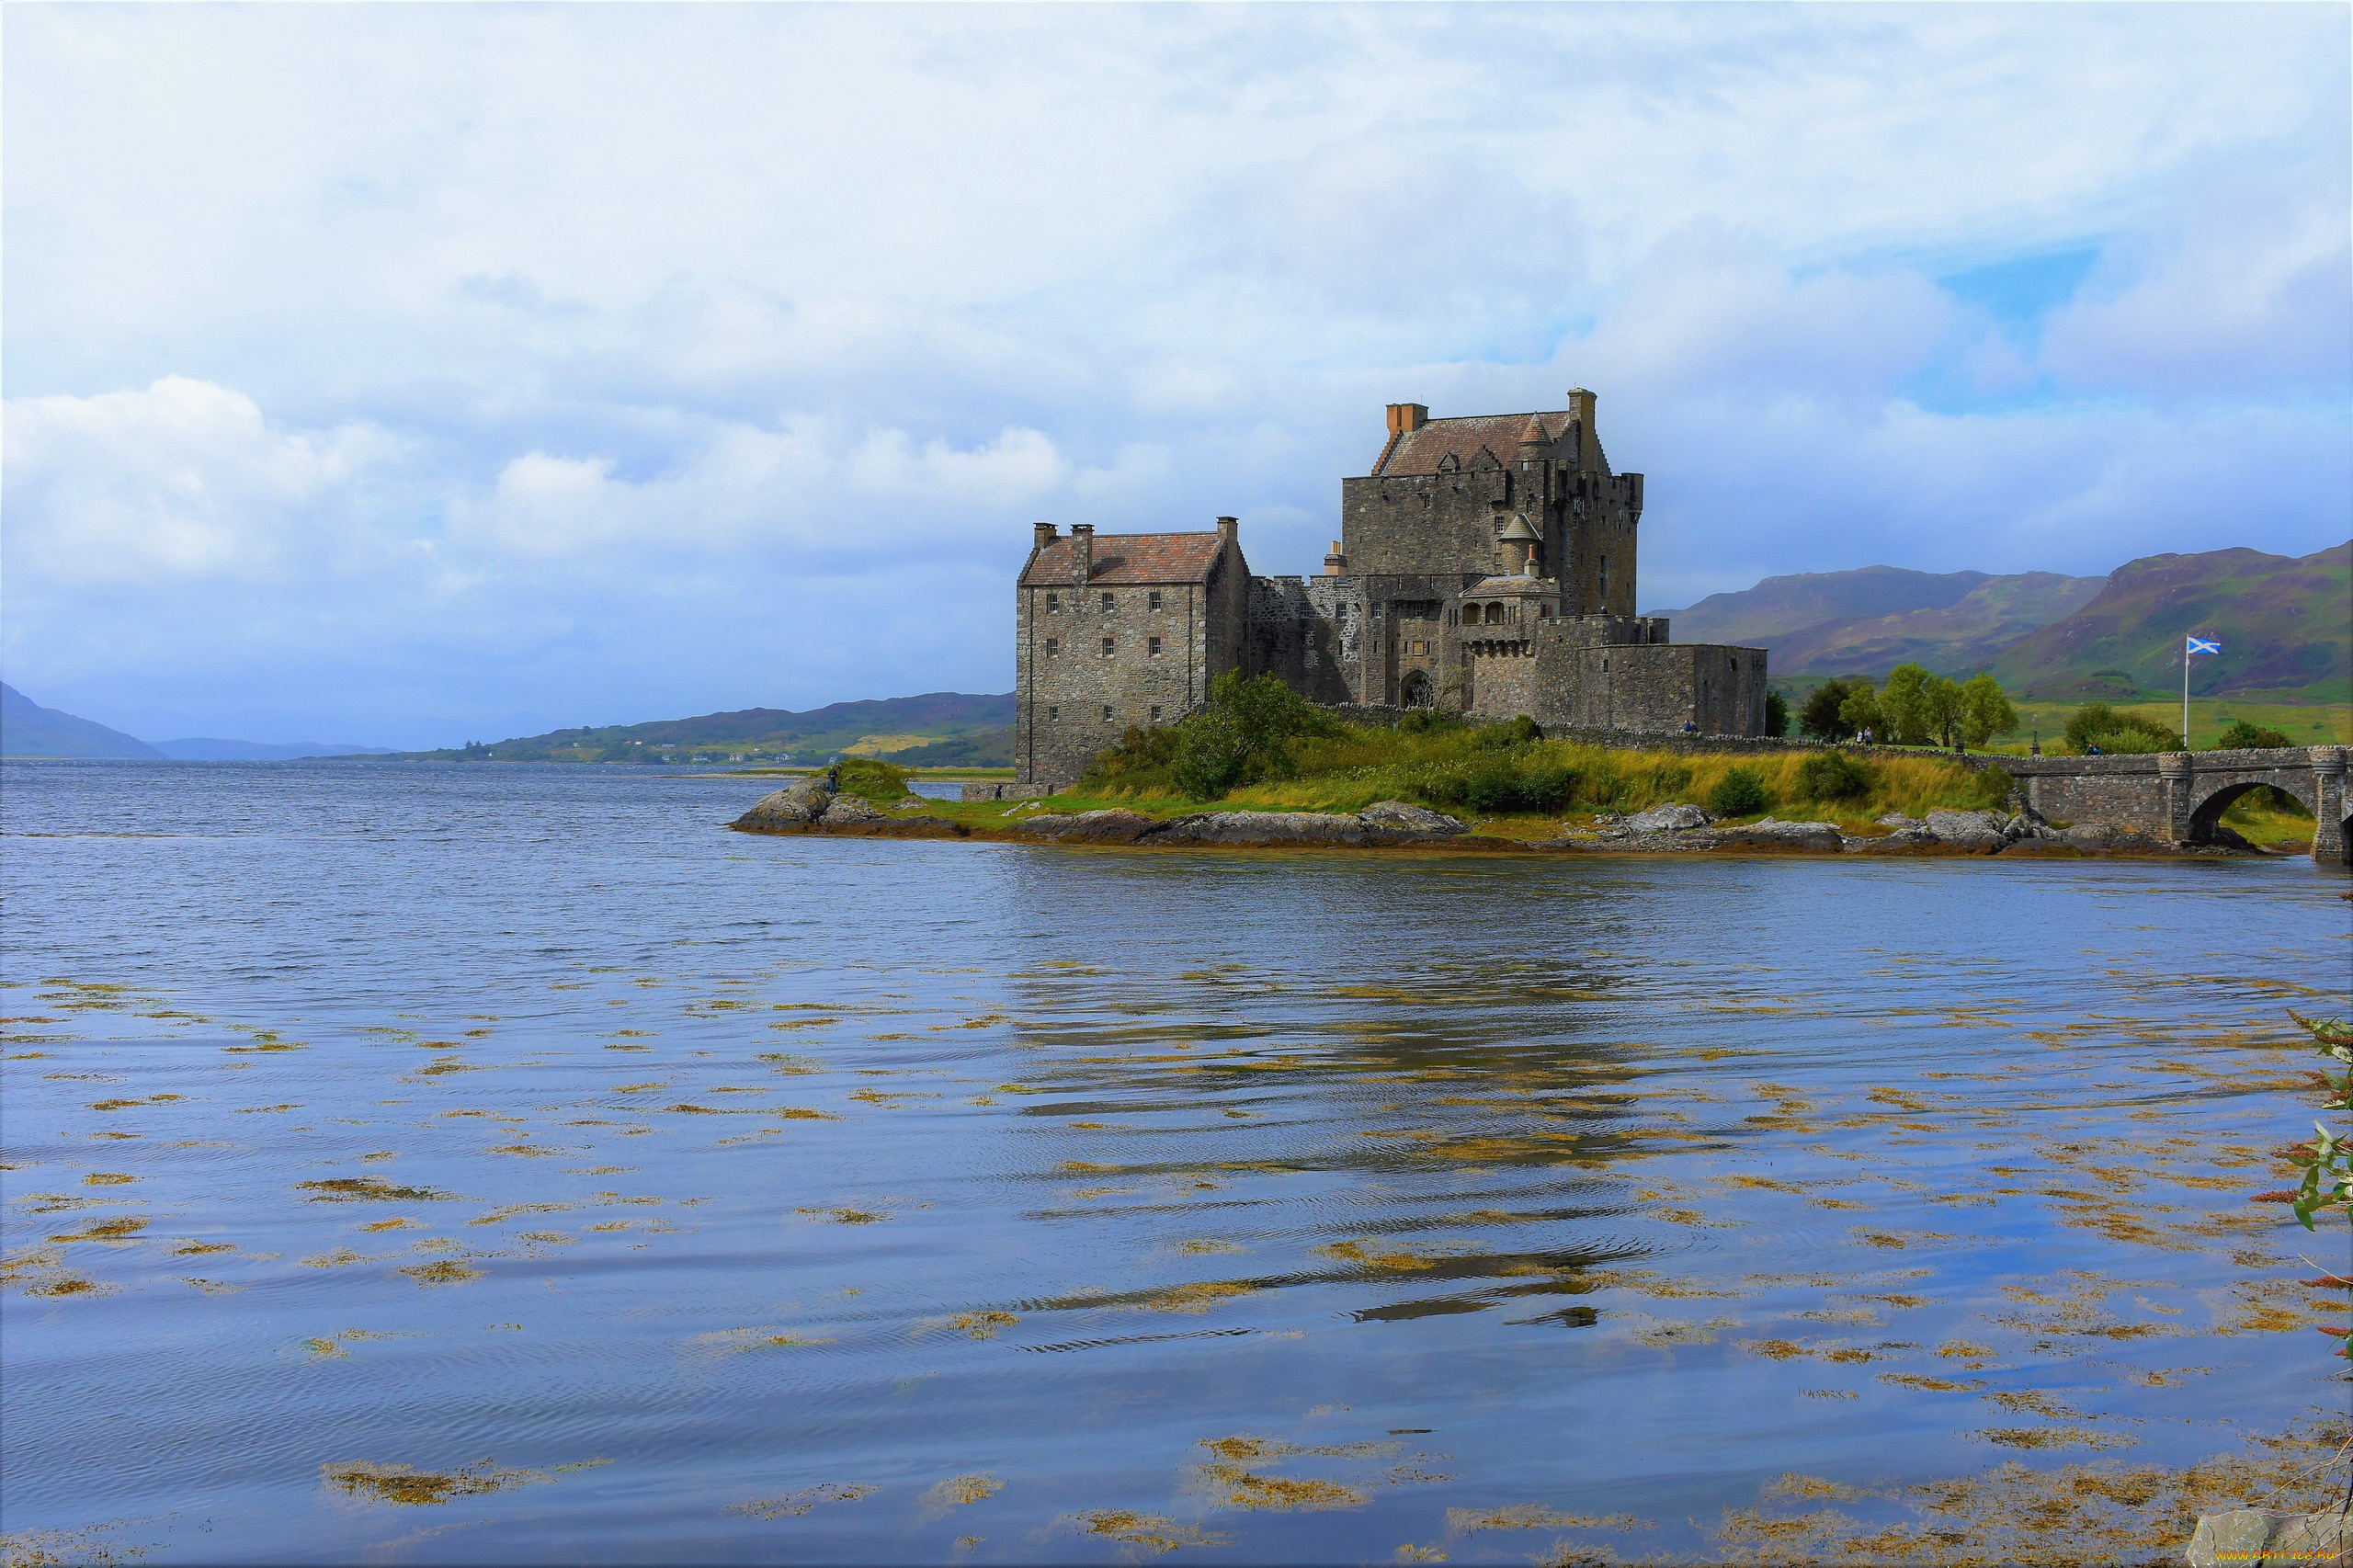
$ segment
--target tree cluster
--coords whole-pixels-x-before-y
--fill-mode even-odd
[[[1876,687],[1869,676],[1833,677],[1815,689],[1798,713],[1799,727],[1805,735],[1832,743],[1865,736],[1880,744],[1947,746],[1983,745],[2018,728],[2020,721],[2008,697],[1989,674],[1982,672],[1961,684],[1908,662],[1891,670],[1883,686]]]

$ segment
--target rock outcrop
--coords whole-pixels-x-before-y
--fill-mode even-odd
[[[1681,803],[1669,803],[1641,812],[1625,818],[1620,825],[1626,831],[1635,834],[1687,831],[1705,827],[1711,820],[1708,812],[1696,806]]]
[[[2348,1529],[2348,1511],[2341,1506],[2309,1515],[2269,1509],[2240,1509],[2200,1517],[2184,1556],[2192,1568],[2214,1568],[2226,1563],[2338,1563],[2353,1556],[2353,1529]]]
[[[1334,845],[1358,846],[1441,842],[1468,832],[1458,819],[1403,802],[1388,801],[1353,814],[1299,812],[1225,811],[1201,812],[1165,821],[1116,808],[1070,814],[1045,814],[1017,822],[1005,830],[1009,836],[1069,843],[1185,845],[1261,846]]]
[[[801,778],[761,798],[738,820],[736,825],[749,827],[803,824],[822,818],[833,798],[822,782],[813,778]]]
[[[817,820],[830,826],[856,825],[896,820],[860,797],[846,794],[835,794]]]

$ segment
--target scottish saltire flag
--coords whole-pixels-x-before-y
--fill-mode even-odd
[[[2191,636],[2187,639],[2186,649],[2186,655],[2209,654],[2219,654],[2222,651],[2219,642],[2205,641]]]

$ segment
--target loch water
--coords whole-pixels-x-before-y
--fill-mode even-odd
[[[1601,1550],[1708,1560],[1717,1529],[1791,1471],[1858,1490],[2025,1464],[2178,1463],[2341,1400],[2302,1278],[2318,1244],[2247,1192],[2280,1184],[2267,1152],[2312,1122],[2290,1010],[2340,1012],[2349,953],[2345,878],[2309,863],[1191,853],[739,835],[722,826],[766,789],[754,779],[615,767],[313,764],[6,763],[5,1486],[0,1527],[67,1560],[197,1563],[1520,1562]]]

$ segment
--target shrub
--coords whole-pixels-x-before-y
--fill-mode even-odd
[[[1492,756],[1467,763],[1436,766],[1422,770],[1409,781],[1408,792],[1427,804],[1442,809],[1466,810],[1486,815],[1551,812],[1561,809],[1575,800],[1581,777],[1574,767],[1540,765],[1526,767],[1506,757]]]
[[[2290,736],[2281,730],[2238,720],[2226,729],[2214,744],[2214,749],[2287,748],[2294,744]]]
[[[1175,727],[1128,728],[1117,744],[1095,756],[1079,785],[1088,794],[1113,790],[1150,792],[1170,787],[1169,771],[1176,754],[1179,738]]]
[[[1748,815],[1765,811],[1771,804],[1762,778],[1756,770],[1744,767],[1735,767],[1728,770],[1710,793],[1708,805],[1711,812],[1723,817]]]
[[[2085,704],[2069,718],[2064,731],[2065,740],[2076,753],[2085,753],[2095,744],[2107,753],[2143,753],[2185,750],[2180,734],[2145,715],[2119,711],[2108,703],[2096,701]]]
[[[1472,738],[1472,745],[1480,750],[1509,749],[1542,739],[1540,727],[1528,715],[1520,715],[1510,721],[1481,726]]]
[[[1766,733],[1768,736],[1780,737],[1787,735],[1790,721],[1790,710],[1786,698],[1778,690],[1768,690],[1766,699]]]
[[[1982,810],[2006,809],[2018,791],[2016,778],[2006,770],[1996,766],[1975,770],[1970,780],[1969,789],[1973,804]]]
[[[869,757],[848,757],[838,765],[836,779],[838,791],[881,803],[894,802],[908,794],[905,772],[897,767]]]
[[[1840,753],[1825,752],[1809,756],[1798,766],[1796,786],[1801,798],[1822,801],[1841,801],[1862,798],[1870,792],[1872,783],[1871,771],[1860,762]]]
[[[1167,775],[1176,790],[1195,801],[1214,801],[1240,784],[1266,774],[1265,761],[1231,715],[1212,711],[1192,716],[1177,727],[1176,753]]]
[[[1403,714],[1395,727],[1401,732],[1411,734],[1427,734],[1461,729],[1465,722],[1458,716],[1433,709],[1413,709]]]

